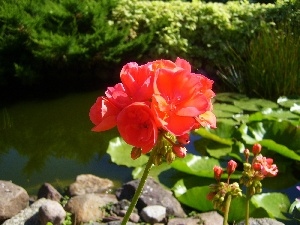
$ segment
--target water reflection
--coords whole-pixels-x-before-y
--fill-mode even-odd
[[[124,168],[121,172],[115,173],[117,166],[110,163],[109,158],[106,153],[109,140],[117,135],[116,129],[108,132],[98,133],[91,132],[92,125],[88,116],[89,109],[94,102],[97,96],[102,93],[96,92],[91,93],[85,93],[68,95],[61,98],[44,101],[37,101],[23,102],[7,107],[1,109],[0,130],[0,179],[11,180],[15,183],[26,187],[29,189],[44,182],[69,181],[73,181],[78,174],[85,173],[89,173],[122,181],[130,176],[130,170]]]

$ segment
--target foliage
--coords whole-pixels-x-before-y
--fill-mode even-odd
[[[227,67],[225,72],[219,74],[231,88],[251,96],[258,96],[260,97],[274,100],[283,95],[287,96],[300,95],[299,85],[300,87],[300,60],[300,37],[297,33],[293,31],[291,25],[287,25],[279,29],[272,28],[263,30],[259,32],[259,35],[252,40],[244,55],[237,54],[234,49],[232,50],[235,57],[231,67]]]
[[[213,209],[212,202],[203,200],[209,191],[208,185],[212,183],[214,177],[212,168],[215,164],[224,167],[230,157],[238,161],[241,167],[244,160],[244,156],[243,151],[257,142],[263,146],[262,150],[264,155],[272,157],[278,166],[279,174],[271,179],[267,179],[263,183],[263,187],[274,192],[260,194],[251,199],[250,204],[250,215],[253,217],[271,217],[281,219],[286,219],[290,203],[286,195],[276,192],[296,184],[298,178],[297,175],[298,171],[297,166],[300,160],[300,132],[299,128],[300,120],[300,113],[292,109],[299,107],[299,99],[289,99],[285,97],[279,98],[277,102],[274,102],[262,99],[250,99],[246,96],[232,93],[221,93],[216,96],[214,106],[214,112],[218,119],[217,129],[213,130],[208,130],[205,128],[201,128],[196,131],[193,136],[201,138],[193,142],[194,146],[201,156],[189,154],[183,159],[177,159],[169,165],[165,164],[149,173],[164,185],[172,189],[180,202],[190,207],[200,211],[208,211]],[[241,206],[245,198],[237,198],[232,201],[231,210],[230,221],[238,221],[244,218],[244,210]],[[113,161],[121,155],[124,156],[124,142],[120,142],[116,146],[116,140],[113,140],[115,150],[109,152]],[[139,165],[133,172],[134,177],[140,177],[143,166]],[[232,179],[239,179],[241,171],[235,171],[238,173],[230,175]],[[126,162],[127,167],[131,162]],[[116,163],[122,163],[119,159]],[[279,202],[281,207],[278,207]],[[128,149],[128,156],[130,152]]]
[[[32,85],[42,81],[46,82],[54,78],[60,79],[79,80],[87,79],[99,71],[110,71],[99,75],[103,80],[111,79],[119,70],[119,62],[126,62],[134,60],[147,61],[159,58],[174,58],[178,56],[185,58],[196,68],[204,68],[210,72],[214,72],[214,65],[226,65],[229,56],[227,50],[228,45],[238,50],[238,54],[246,50],[250,41],[256,36],[257,32],[274,22],[290,21],[294,28],[298,29],[297,23],[300,19],[297,3],[288,2],[275,4],[250,4],[246,2],[230,1],[225,4],[199,1],[131,1],[123,0],[119,1],[97,0],[84,1],[68,0],[58,0],[30,1],[26,0],[14,1],[6,0],[0,2],[0,85],[5,86],[13,83],[27,85]]]
[[[0,84],[4,84],[16,82],[27,84],[32,84],[48,77],[61,79],[69,76],[74,80],[81,77],[83,72],[85,76],[92,76],[87,74],[95,68],[109,66],[111,63],[116,64],[126,56],[130,58],[130,54],[134,54],[137,59],[147,45],[147,39],[151,38],[151,34],[142,35],[133,40],[128,39],[129,28],[123,25],[116,25],[111,17],[111,13],[118,1],[110,1],[106,0],[96,1],[57,0],[53,1],[49,0],[35,2],[35,1],[20,0],[16,2],[4,1],[0,5],[0,57],[3,67],[0,68]],[[110,66],[111,69],[115,67]]]

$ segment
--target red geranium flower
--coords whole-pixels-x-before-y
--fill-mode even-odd
[[[152,63],[148,63],[139,67],[137,63],[127,63],[122,69],[120,75],[121,80],[128,94],[131,98],[133,102],[137,102],[150,101],[153,93],[153,86],[154,72],[152,67]]]
[[[126,143],[142,149],[142,153],[146,153],[150,151],[154,146],[156,144],[158,131],[154,120],[153,115],[149,107],[146,103],[138,102],[131,104],[123,109],[119,114],[117,118],[117,126],[120,134]]]
[[[98,132],[108,130],[116,126],[117,122],[117,116],[120,111],[121,110],[117,107],[105,97],[98,97],[96,101],[92,107],[91,108],[89,114],[90,119],[96,126],[92,128],[92,131],[96,131]]]
[[[154,92],[152,100],[152,108],[157,119],[157,123],[166,130],[178,136],[190,131],[194,127],[197,122],[196,117],[210,110],[211,106],[210,99],[205,94],[207,91],[205,87],[205,93],[203,93],[203,87],[208,85],[206,83],[202,84],[203,77],[190,72],[190,64],[184,60],[180,59],[177,59],[174,66],[165,67],[159,68],[156,72],[154,80]],[[211,91],[209,96],[212,94]]]

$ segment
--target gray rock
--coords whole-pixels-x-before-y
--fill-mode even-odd
[[[137,213],[133,212],[130,214],[129,221],[136,223],[138,223],[140,219],[140,217]],[[119,216],[124,217],[127,211],[128,210],[121,210],[119,214]]]
[[[167,224],[168,225],[197,225],[201,224],[200,221],[200,219],[194,218],[172,218],[172,220],[171,218]],[[205,224],[208,225],[213,225],[214,223],[210,224]]]
[[[198,224],[203,225],[208,225],[212,224],[217,225],[223,225],[223,216],[221,216],[218,212],[214,211],[210,211],[212,212],[207,212],[198,214],[198,218],[199,217],[201,222]]]
[[[249,221],[249,225],[284,225],[284,223],[282,223],[274,219],[268,218],[250,218]],[[238,223],[236,224],[238,225],[244,225],[245,223],[246,222],[242,221]]]
[[[66,214],[66,213],[61,204],[56,201],[51,200],[47,200],[39,209],[39,215],[40,225],[46,225],[48,221],[49,222],[50,222],[54,225],[60,225],[65,220]]]
[[[0,222],[8,219],[16,215],[22,210],[26,208],[29,204],[29,196],[25,189],[15,184],[14,184],[10,181],[6,181],[0,180]]]
[[[62,196],[52,185],[48,183],[44,183],[40,188],[38,191],[38,199],[43,198],[49,199],[52,200],[59,202],[61,200]]]
[[[115,215],[120,215],[121,213],[121,211],[127,211],[127,209],[128,209],[130,205],[130,201],[127,200],[127,199],[123,199],[119,201],[114,204],[113,204],[111,209],[112,213],[117,214]],[[138,209],[134,208],[133,212],[137,213],[137,210]]]
[[[20,224],[29,225],[40,225],[38,214],[39,209],[42,205],[46,203],[47,199],[43,198],[42,198],[38,200],[31,205],[27,207],[19,213],[11,218],[5,221],[2,225],[22,225]]]
[[[172,195],[172,192],[167,190],[161,185],[152,178],[148,178],[146,182],[142,193],[137,203],[136,207],[140,213],[140,211],[147,206],[152,205],[160,205],[166,207],[167,216],[185,217],[186,215],[177,199]],[[124,199],[131,200],[139,184],[139,180],[134,180],[125,184],[120,188],[116,191],[116,195],[119,200]]]
[[[104,179],[90,174],[83,174],[76,177],[76,181],[69,186],[69,192],[71,196],[75,196],[80,195],[91,193],[102,193],[109,192],[110,190],[114,185],[112,181],[108,179]]]
[[[144,222],[151,223],[151,224],[156,223],[162,222],[165,220],[166,216],[166,208],[160,205],[151,205],[142,209],[141,213],[140,214]]]
[[[76,221],[76,225],[77,224],[85,223],[91,221],[96,221],[100,220],[105,217],[105,211],[103,207],[106,206],[107,203],[103,200],[101,196],[94,194],[84,194],[86,195],[81,195],[72,197],[68,202],[65,207],[65,210],[73,215],[72,221]]]

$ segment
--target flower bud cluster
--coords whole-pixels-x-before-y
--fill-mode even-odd
[[[231,197],[233,198],[242,196],[242,191],[239,187],[239,183],[235,182],[231,184],[222,182],[220,182],[216,184],[212,184],[208,187],[210,188],[210,192],[207,196],[207,199],[212,201],[215,209],[217,209],[223,212],[224,212],[225,208],[226,201],[229,195],[233,196]]]
[[[226,205],[226,201],[229,195],[233,198],[242,196],[242,191],[239,187],[239,183],[235,182],[231,184],[229,182],[230,176],[235,170],[237,166],[236,162],[232,160],[231,159],[228,163],[226,170],[227,168],[227,170],[228,175],[227,182],[228,183],[220,182],[221,177],[223,173],[223,169],[219,166],[214,166],[213,170],[214,172],[214,176],[217,182],[216,184],[212,184],[209,186],[210,190],[210,191],[207,196],[207,199],[212,201],[215,209],[217,209],[224,212]]]
[[[273,164],[273,159],[264,157],[260,153],[262,148],[260,144],[254,144],[252,150],[253,155],[254,155],[253,159],[251,163],[248,162],[244,163],[244,169],[242,175],[240,179],[240,184],[242,184],[246,186],[248,191],[248,194],[251,196],[255,194],[263,192],[262,191],[262,187],[261,180],[262,180],[266,177],[272,177],[277,175],[278,171],[276,164]],[[246,158],[247,160],[247,156],[245,154]]]
[[[186,134],[179,136],[175,136],[172,134],[168,132],[164,132],[158,140],[157,144],[154,149],[155,153],[154,158],[154,164],[156,165],[160,165],[164,160],[168,163],[170,164],[174,161],[176,157],[183,158],[186,156],[187,150],[184,146],[190,142],[189,135],[187,132]]]

